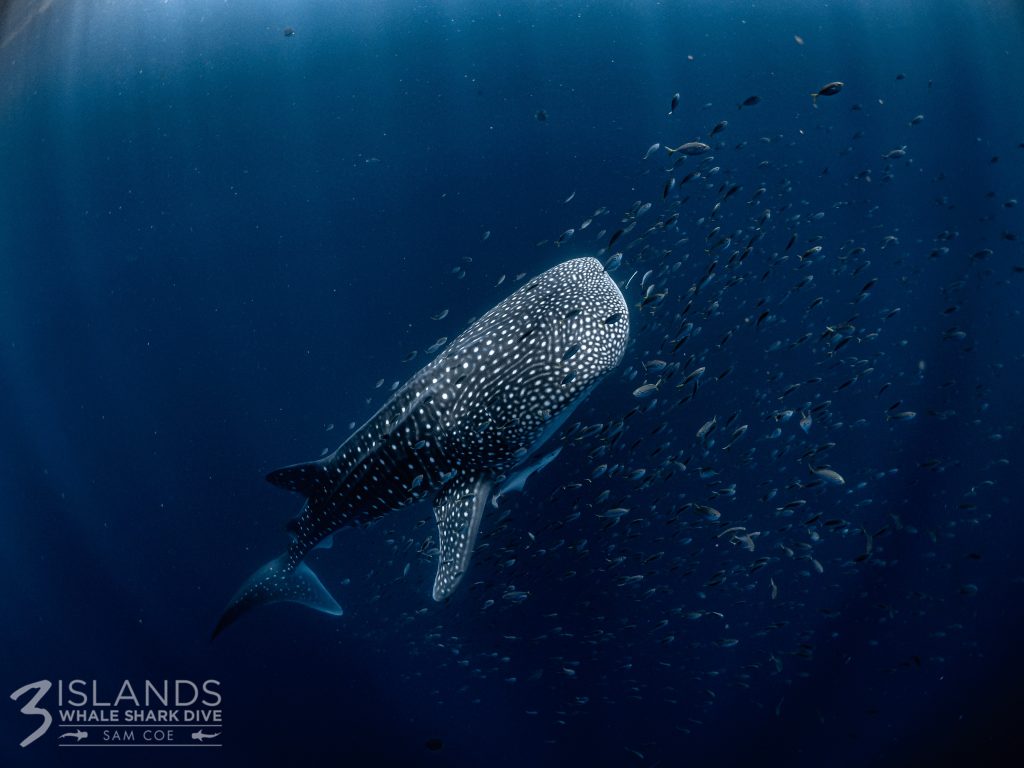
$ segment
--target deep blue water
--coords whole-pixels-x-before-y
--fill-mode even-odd
[[[37,723],[5,695],[31,681],[220,680],[224,746],[187,751],[188,760],[211,765],[731,765],[747,760],[786,766],[1005,764],[1023,711],[1024,572],[1017,557],[1023,504],[1020,304],[1023,297],[1024,9],[1016,2],[570,3],[14,2],[0,12],[0,490],[3,499],[0,746],[4,765],[183,763],[179,749],[60,749],[57,725],[31,746],[17,747]],[[432,602],[434,516],[425,502],[341,535],[309,561],[347,612],[338,619],[286,604],[255,611],[211,644],[208,635],[230,595],[250,572],[282,549],[299,501],[263,481],[266,471],[332,450],[430,356],[422,352],[440,336],[452,337],[530,276],[569,257],[623,252],[618,278],[632,307],[632,341],[622,364],[572,417],[560,458],[486,517],[470,573],[449,604]],[[713,149],[679,163],[659,148],[698,139]],[[808,94],[837,79],[845,88],[813,105]],[[811,467],[839,471],[845,484],[817,483]],[[615,526],[598,514],[612,505],[631,509]],[[671,377],[644,369],[653,358],[679,367]],[[662,378],[656,398],[637,399],[633,390]],[[638,308],[648,283],[666,298]],[[750,552],[729,528],[757,532]],[[700,366],[699,389],[675,386]],[[607,426],[625,418],[621,437],[609,440]],[[601,463],[623,471],[592,479]],[[609,236],[637,221],[608,251]],[[715,417],[710,440],[694,436]]]

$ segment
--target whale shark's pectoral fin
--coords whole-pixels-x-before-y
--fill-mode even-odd
[[[287,553],[259,568],[242,586],[228,605],[212,633],[212,639],[254,606],[283,601],[295,602],[331,615],[342,615],[343,611],[310,568],[303,561],[290,568]]]
[[[512,475],[503,481],[492,497],[492,506],[497,507],[502,496],[511,492],[522,492],[529,477],[536,472],[540,471],[557,457],[561,450],[561,445],[554,450],[530,462],[525,466],[519,469]]]
[[[456,475],[444,488],[435,501],[434,508],[438,526],[440,555],[433,590],[433,600],[440,601],[451,595],[459,583],[468,566],[483,513],[493,482],[489,476]]]

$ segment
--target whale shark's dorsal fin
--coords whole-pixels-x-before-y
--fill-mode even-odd
[[[265,478],[274,485],[289,491],[300,493],[310,499],[316,498],[330,491],[360,466],[372,454],[377,444],[358,440],[357,436],[368,431],[377,436],[389,436],[400,433],[414,418],[414,414],[425,404],[433,399],[436,389],[433,384],[411,387],[408,382],[391,400],[386,403],[358,430],[331,454],[314,461],[292,465],[273,470]]]
[[[315,497],[329,478],[330,469],[324,460],[310,462],[288,466],[271,471],[266,477],[269,482],[283,489],[300,493],[309,498]]]
[[[489,475],[465,475],[459,474],[446,485],[435,500],[434,509],[437,520],[440,552],[437,572],[433,589],[433,599],[438,602],[449,596],[457,586],[468,566],[483,513],[493,482]]]

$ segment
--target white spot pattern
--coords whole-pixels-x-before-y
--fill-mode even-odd
[[[547,426],[620,362],[629,336],[628,309],[620,291],[596,258],[579,258],[562,263],[537,276],[477,320],[432,361],[411,378],[393,397],[334,453],[317,462],[277,470],[268,476],[271,482],[309,497],[301,514],[289,526],[295,537],[286,560],[293,569],[313,546],[345,524],[369,521],[438,490],[435,508],[439,527],[440,559],[433,597],[441,599],[453,591],[468,563],[482,510],[495,479],[518,465],[537,448]]]

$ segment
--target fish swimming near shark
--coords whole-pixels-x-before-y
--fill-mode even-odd
[[[329,545],[332,534],[342,527],[368,522],[423,498],[431,498],[438,526],[439,560],[433,588],[433,600],[442,601],[453,593],[467,569],[487,499],[521,488],[528,474],[555,459],[555,452],[538,453],[585,397],[622,359],[629,336],[629,310],[620,290],[598,260],[590,257],[567,260],[542,273],[483,315],[402,386],[385,405],[334,452],[318,460],[274,470],[266,477],[271,483],[306,497],[301,513],[287,525],[292,538],[286,552],[254,572],[231,600],[212,633],[214,637],[254,606],[282,601],[296,602],[335,616],[343,611],[303,559],[314,547]]]

